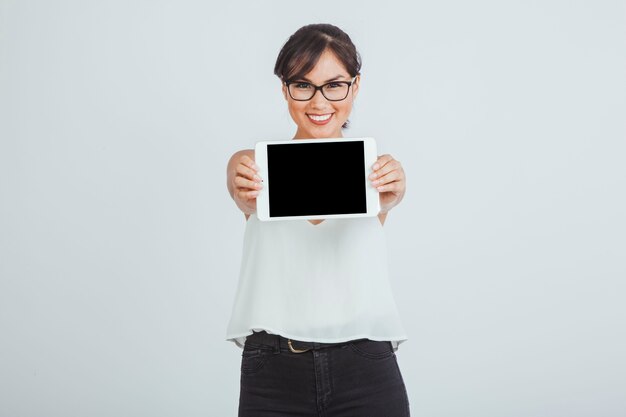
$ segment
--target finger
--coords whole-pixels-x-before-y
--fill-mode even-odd
[[[246,166],[256,171],[260,170],[258,169],[260,168],[256,165],[254,160],[247,155],[243,155],[241,159],[240,158],[240,163],[242,163]]]
[[[242,200],[247,200],[256,199],[259,193],[258,191],[249,191],[241,190],[237,192],[237,196]]]
[[[392,192],[396,193],[401,191],[403,187],[400,181],[397,181],[390,183],[376,187],[377,191],[382,192]]]
[[[375,171],[379,169],[389,162],[389,161],[394,160],[392,156],[388,154],[384,154],[384,155],[379,156],[377,160],[373,166],[372,165],[372,169]]]
[[[237,188],[245,188],[254,190],[258,190],[262,188],[262,184],[259,182],[252,181],[240,176],[236,176],[238,177],[235,177],[234,182]]]
[[[255,170],[241,163],[237,165],[236,170],[237,174],[246,178],[250,180],[254,180],[258,182],[261,182],[262,180],[257,174]]]
[[[377,186],[377,187],[383,185],[396,181],[398,181],[402,179],[400,172],[398,170],[394,170],[381,177],[378,177],[376,180],[372,181],[372,185]]]
[[[383,166],[377,170],[374,171],[369,177],[370,179],[374,179],[379,178],[385,175],[394,170],[399,171],[401,170],[401,165],[398,161],[394,160],[391,160]]]

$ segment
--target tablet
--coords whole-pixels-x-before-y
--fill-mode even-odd
[[[297,139],[285,141],[266,141],[258,142],[255,147],[255,162],[259,169],[259,174],[263,180],[263,186],[257,197],[257,215],[260,220],[319,219],[376,216],[380,210],[378,191],[372,185],[368,178],[377,159],[376,144],[374,138],[332,138],[330,139]]]

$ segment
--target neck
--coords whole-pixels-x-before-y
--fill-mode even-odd
[[[301,139],[314,139],[335,138],[343,138],[342,130],[340,129],[338,133],[328,136],[318,137],[314,137],[309,134],[309,133],[302,130],[298,128],[293,138],[294,140]]]

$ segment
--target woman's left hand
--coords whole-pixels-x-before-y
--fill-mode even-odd
[[[405,174],[400,162],[394,159],[391,155],[386,154],[379,157],[374,165],[372,166],[373,172],[369,177],[374,187],[379,191],[379,195],[381,208],[381,214],[387,213],[393,207],[400,203],[404,195],[406,186],[405,179]]]

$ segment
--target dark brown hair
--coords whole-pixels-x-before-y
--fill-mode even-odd
[[[354,77],[360,74],[361,64],[361,58],[349,36],[339,28],[330,24],[310,24],[300,28],[291,36],[283,46],[277,58],[274,69],[274,74],[284,82],[299,79],[312,70],[325,50],[329,49],[345,67],[350,76]],[[342,127],[346,129],[348,121]]]

